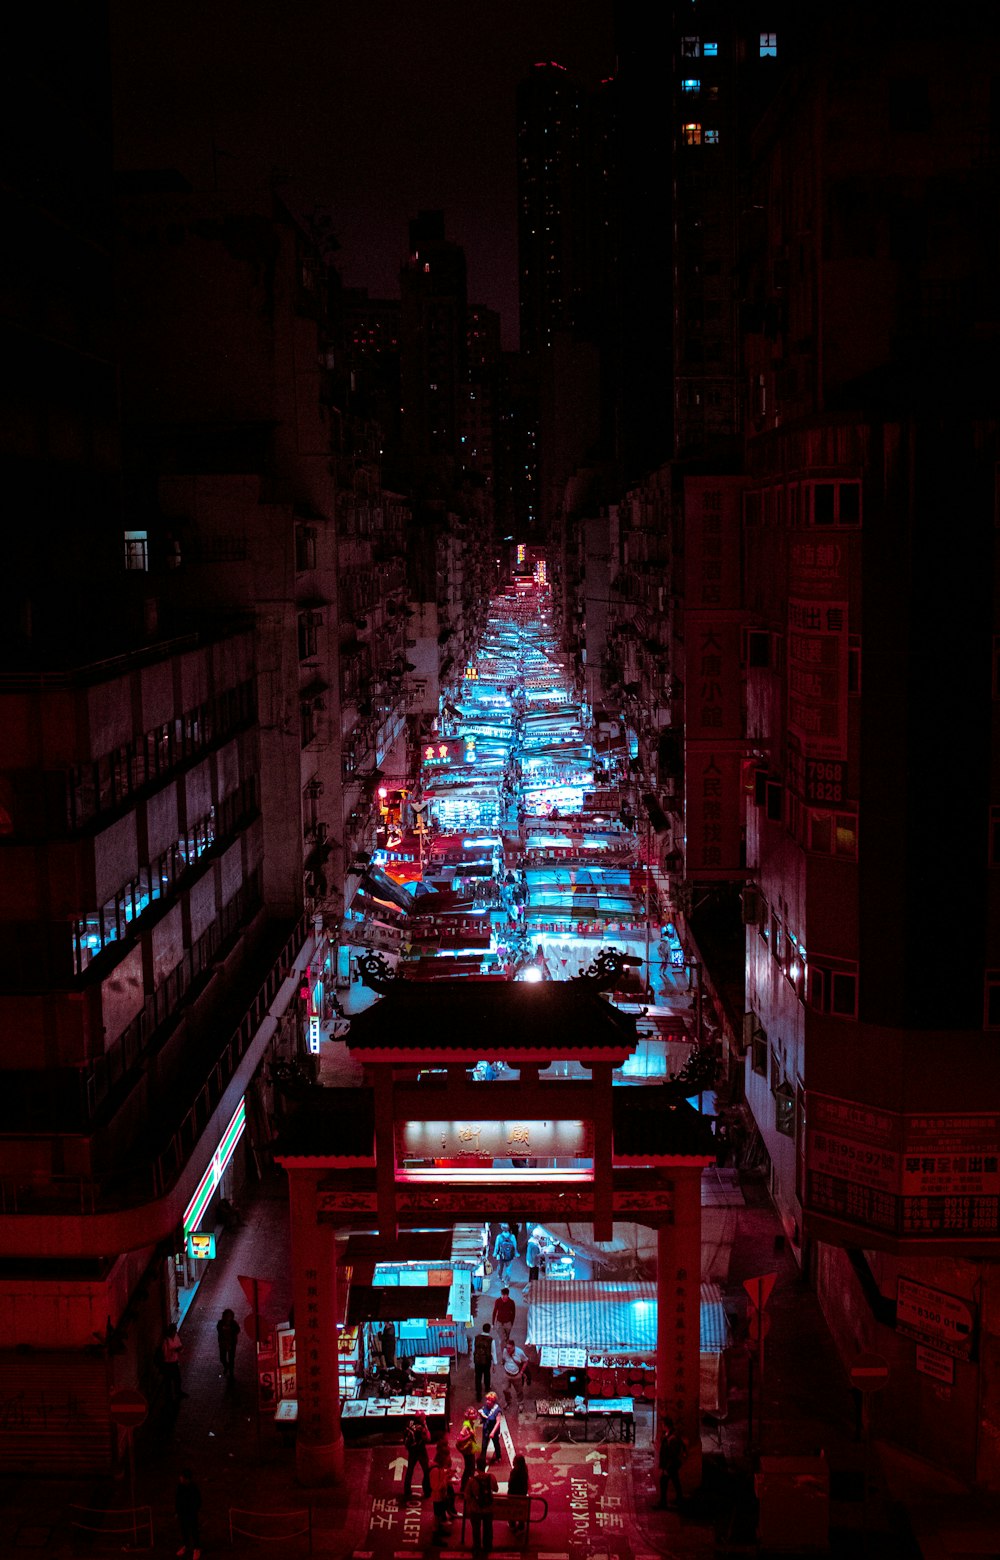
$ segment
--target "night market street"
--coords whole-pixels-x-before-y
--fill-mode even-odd
[[[6,518],[0,607],[0,1556],[388,1560],[1000,1560],[1000,4],[766,0],[505,0],[505,4],[91,0],[4,14],[0,484]]]
[[[613,815],[583,811],[595,781],[589,728],[546,630],[548,592],[538,584],[513,596],[517,627],[503,659],[504,597],[494,604],[485,655],[470,662],[469,695],[442,726],[466,753],[502,708],[519,711],[488,780],[470,764],[439,777],[412,797],[417,819],[430,815],[427,835],[407,838],[404,820],[375,859],[384,870],[362,890],[375,906],[364,913],[345,973],[372,943],[363,935],[378,923],[381,947],[396,945],[396,968],[429,979],[450,966],[563,981],[598,954],[603,937],[633,952],[639,990],[620,994],[624,1005],[667,1026],[648,1025],[641,1070],[621,1080],[638,1088],[684,1064],[692,1050],[691,1024],[705,1020],[663,953],[652,890],[638,856],[638,834],[628,828],[628,755],[620,748],[600,776],[601,797],[626,798]],[[680,1508],[659,1512],[652,1403],[630,1400],[631,1443],[618,1422],[553,1420],[527,1326],[536,1294],[525,1263],[525,1231],[505,1277],[518,1308],[511,1338],[531,1349],[535,1379],[505,1413],[510,1445],[495,1471],[504,1490],[511,1448],[525,1456],[539,1520],[528,1533],[527,1552],[544,1560],[637,1560],[746,1552],[755,1528],[751,1459],[824,1455],[829,1476],[828,1528],[835,1552],[906,1556],[912,1552],[909,1524],[924,1520],[914,1496],[927,1494],[904,1463],[866,1445],[852,1399],[815,1299],[804,1289],[758,1171],[711,1167],[702,1174],[702,1268],[718,1282],[722,1410],[702,1415],[702,1487],[689,1489]],[[463,1553],[460,1518],[436,1543],[429,1501],[402,1498],[406,1458],[398,1428],[380,1431],[377,1419],[347,1440],[343,1481],[331,1490],[302,1491],[295,1481],[293,1429],[282,1429],[254,1378],[244,1274],[258,1280],[262,1337],[291,1311],[287,1193],[273,1171],[219,1238],[219,1254],[188,1298],[182,1329],[185,1395],[174,1410],[154,1402],[150,1420],[135,1433],[134,1493],[124,1463],[119,1480],[42,1493],[45,1484],[6,1483],[4,1505],[14,1547],[42,1546],[53,1556],[87,1548],[86,1526],[115,1525],[114,1512],[136,1506],[151,1523],[158,1552],[171,1542],[173,1476],[186,1463],[196,1470],[203,1497],[203,1542],[213,1550],[231,1541],[236,1553],[272,1538],[289,1555],[306,1549],[367,1560],[396,1560],[433,1550],[446,1560]],[[355,978],[338,982],[338,1016],[322,1022],[318,1075],[333,1088],[357,1084],[359,1069],[346,1044],[352,1018],[369,1011],[377,995]],[[452,1446],[467,1402],[476,1402],[469,1342],[499,1295],[500,1277],[479,1269],[470,1320],[452,1360],[447,1434]],[[464,948],[425,950],[399,906],[408,902],[424,911],[440,896],[459,925],[490,927],[473,959]],[[746,1342],[747,1297],[743,1281],[774,1272],[761,1393],[759,1345]],[[537,774],[528,724],[547,700],[556,708],[565,751],[546,745],[542,779],[526,794],[524,775]],[[573,1226],[557,1226],[548,1268],[554,1274],[575,1240],[579,1271],[600,1271],[601,1248]],[[244,1322],[231,1383],[219,1368],[215,1321],[226,1305]],[[424,880],[410,875],[400,903],[379,897],[411,845],[428,865]],[[582,885],[587,907],[582,936],[553,909],[553,883],[572,910],[571,884]],[[450,822],[461,815],[460,859],[441,871],[441,821]],[[494,1555],[521,1553],[520,1543],[498,1516]],[[587,844],[625,864],[612,869],[583,862]],[[463,877],[466,856],[491,863],[491,874]],[[494,1223],[485,1235],[470,1227],[474,1255],[501,1227]],[[430,917],[438,939],[448,916]],[[503,1372],[494,1364],[491,1379],[502,1392]],[[708,1089],[698,1103],[709,1110],[715,1097]],[[636,873],[644,892],[629,898]],[[621,885],[606,899],[608,875]]]

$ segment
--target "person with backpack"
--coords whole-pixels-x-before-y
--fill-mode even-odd
[[[467,1483],[475,1471],[476,1461],[482,1449],[479,1412],[477,1407],[473,1405],[466,1409],[460,1431],[456,1439],[456,1448],[463,1457],[463,1470],[460,1483],[460,1493],[464,1494]]]
[[[491,1441],[493,1446],[493,1463],[501,1461],[500,1423],[502,1416],[502,1410],[497,1394],[491,1391],[487,1393],[479,1415],[482,1427],[482,1455],[485,1455]]]
[[[683,1494],[680,1482],[679,1473],[687,1452],[687,1445],[676,1429],[673,1419],[666,1416],[663,1421],[658,1459],[660,1484],[660,1498],[654,1509],[667,1509],[669,1490],[672,1485],[676,1493],[678,1507],[683,1501]]]
[[[411,1497],[414,1469],[419,1465],[422,1470],[423,1480],[423,1494],[426,1499],[431,1493],[430,1471],[427,1448],[431,1438],[424,1410],[415,1410],[413,1417],[409,1422],[404,1432],[403,1443],[407,1456],[407,1464],[400,1504],[406,1504]]]
[[[484,1323],[480,1334],[476,1335],[473,1346],[473,1362],[475,1374],[475,1395],[480,1398],[490,1386],[492,1367],[496,1362],[495,1340],[492,1335],[490,1323]]]
[[[500,1286],[504,1284],[507,1270],[517,1254],[517,1248],[515,1240],[507,1224],[503,1222],[494,1244],[493,1258],[499,1275]]]
[[[498,1490],[497,1480],[488,1470],[485,1454],[481,1454],[477,1460],[476,1471],[465,1488],[465,1512],[469,1517],[472,1529],[472,1555],[487,1557],[492,1549],[493,1537],[493,1496]]]

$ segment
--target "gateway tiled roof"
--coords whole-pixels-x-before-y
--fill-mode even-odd
[[[474,1053],[481,1057],[504,1057],[512,1052],[537,1051],[540,1056],[575,1056],[602,1049],[631,1050],[636,1042],[635,1017],[617,1010],[601,998],[592,985],[582,982],[490,982],[463,978],[430,982],[396,981],[379,1001],[353,1017],[346,1043],[353,1052],[386,1049]]]
[[[613,1124],[615,1153],[622,1156],[663,1155],[715,1159],[715,1144],[710,1122],[681,1097],[677,1085],[669,1083],[644,1087],[617,1088],[613,1095]]]

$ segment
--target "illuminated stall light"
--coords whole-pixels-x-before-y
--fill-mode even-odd
[[[183,1229],[185,1237],[197,1227],[211,1198],[218,1186],[232,1158],[246,1125],[245,1099],[241,1099],[201,1180],[184,1212]]]

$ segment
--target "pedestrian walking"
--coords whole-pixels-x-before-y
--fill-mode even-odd
[[[517,1254],[516,1242],[507,1224],[502,1223],[494,1244],[493,1256],[501,1287],[504,1283],[507,1270]]]
[[[473,1405],[466,1409],[460,1431],[456,1439],[456,1447],[463,1458],[463,1468],[460,1484],[460,1493],[464,1493],[466,1485],[474,1473],[477,1459],[482,1449],[481,1426],[478,1408]]]
[[[390,1370],[394,1369],[396,1354],[396,1336],[394,1324],[391,1320],[387,1320],[381,1329],[380,1340],[382,1359],[384,1368]]]
[[[172,1403],[176,1403],[188,1395],[182,1388],[180,1361],[183,1345],[176,1324],[172,1323],[166,1329],[160,1347],[160,1362]]]
[[[491,1553],[493,1538],[493,1497],[498,1489],[497,1479],[488,1469],[485,1454],[481,1454],[476,1465],[476,1471],[465,1488],[465,1512],[469,1517],[472,1529],[472,1555],[485,1557]]]
[[[526,1460],[523,1454],[518,1454],[514,1457],[508,1481],[507,1492],[509,1496],[525,1497],[529,1496],[529,1477]],[[525,1530],[526,1520],[516,1519],[509,1522],[509,1526],[512,1533],[519,1534]]]
[[[224,1373],[232,1379],[234,1372],[236,1342],[241,1330],[232,1309],[226,1308],[217,1324],[220,1359]]]
[[[663,1421],[658,1458],[660,1490],[660,1497],[655,1509],[666,1509],[669,1503],[669,1490],[672,1484],[675,1491],[678,1505],[682,1504],[683,1496],[679,1475],[687,1450],[686,1443],[677,1431],[673,1419],[666,1416]]]
[[[539,1274],[545,1242],[545,1235],[540,1226],[534,1226],[526,1245],[525,1259],[528,1269],[528,1279],[529,1283],[537,1281]]]
[[[434,1463],[430,1470],[431,1495],[436,1526],[432,1536],[432,1543],[446,1539],[456,1512],[453,1468],[451,1451],[446,1438],[442,1438],[436,1449]]]
[[[476,1335],[473,1346],[473,1362],[475,1374],[475,1394],[478,1399],[491,1385],[492,1366],[496,1362],[495,1341],[492,1335],[490,1323],[484,1323],[480,1334]]]
[[[493,1452],[492,1463],[501,1461],[500,1425],[502,1410],[497,1394],[491,1391],[486,1394],[480,1413],[482,1428],[482,1455],[485,1455],[492,1441]]]
[[[502,1363],[504,1378],[504,1405],[509,1408],[512,1395],[516,1397],[519,1405],[523,1404],[525,1383],[529,1364],[528,1357],[524,1349],[511,1340],[505,1347]]]
[[[492,1323],[496,1328],[502,1345],[505,1346],[509,1340],[516,1316],[516,1302],[512,1299],[508,1286],[503,1286],[493,1308],[492,1317]]]
[[[411,1497],[414,1470],[417,1466],[421,1467],[423,1478],[423,1497],[428,1497],[431,1491],[430,1470],[427,1448],[431,1438],[424,1410],[416,1410],[404,1432],[403,1442],[407,1455],[407,1466],[404,1481],[404,1489],[400,1499],[400,1504],[406,1504]]]
[[[178,1558],[190,1555],[191,1560],[200,1560],[201,1552],[200,1546],[199,1517],[201,1502],[201,1492],[189,1467],[181,1470],[175,1490],[175,1505],[182,1541],[181,1547],[177,1551]]]

